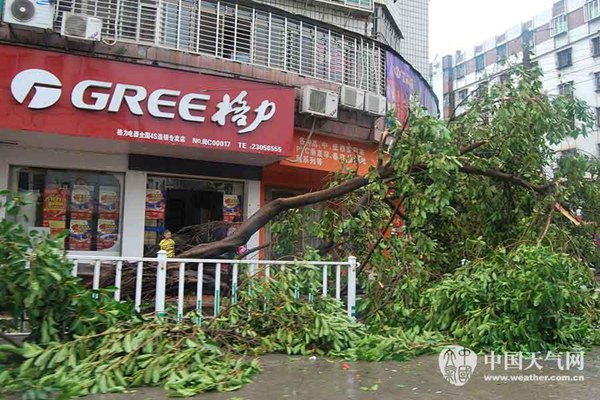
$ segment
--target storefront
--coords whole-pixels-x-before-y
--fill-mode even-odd
[[[292,155],[294,100],[294,89],[255,82],[73,55],[0,45],[0,62],[3,66],[0,82],[0,186],[22,194],[29,202],[18,219],[30,229],[44,230],[53,235],[69,230],[64,246],[70,252],[101,252],[108,255],[139,256],[159,239],[165,228],[175,231],[186,225],[245,219],[259,208],[261,167]]]
[[[261,185],[262,205],[278,198],[287,197],[322,189],[328,176],[332,173],[339,171],[344,167],[361,175],[368,173],[370,166],[377,166],[378,154],[378,146],[371,143],[354,141],[328,136],[313,134],[303,131],[295,131],[293,140],[292,155],[263,169]],[[306,209],[305,218],[319,218],[317,209]],[[261,244],[269,241],[269,233],[268,228],[261,234]]]

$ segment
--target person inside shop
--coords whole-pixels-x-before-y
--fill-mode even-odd
[[[163,234],[163,238],[160,242],[159,245],[160,249],[166,251],[167,253],[167,257],[172,259],[175,255],[175,247],[176,243],[174,239],[172,239],[172,235],[171,231],[167,229],[168,230],[165,230]]]

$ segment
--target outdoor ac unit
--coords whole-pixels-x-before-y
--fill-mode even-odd
[[[386,114],[387,103],[386,102],[386,97],[373,93],[367,92],[365,96],[365,111],[372,114],[382,116]]]
[[[16,24],[38,28],[47,29],[51,29],[53,24],[54,4],[49,0],[6,0],[4,6],[3,21],[12,24]]]
[[[359,89],[347,86],[342,86],[340,93],[340,104],[345,107],[360,110],[364,110],[365,92],[364,90]]]
[[[337,118],[339,99],[338,93],[333,91],[307,86],[303,88],[303,93],[301,105],[301,112],[330,118]]]
[[[98,41],[101,39],[102,23],[101,19],[81,14],[64,12],[63,17],[61,31],[61,35],[68,37],[91,41]]]

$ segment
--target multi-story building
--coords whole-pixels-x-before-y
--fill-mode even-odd
[[[364,171],[377,160],[377,142],[383,130],[388,105],[403,114],[409,97],[418,91],[424,104],[437,114],[437,101],[421,75],[400,56],[402,33],[393,3],[368,0],[251,1],[241,0],[5,0],[0,31],[0,188],[22,193],[30,201],[19,218],[26,227],[47,230],[51,235],[68,229],[67,251],[139,257],[157,243],[164,229],[176,231],[185,225],[245,219],[271,199],[318,188],[325,176],[345,163]],[[259,245],[259,233],[250,240],[249,248]]]
[[[597,117],[596,127],[590,136],[573,139],[567,139],[556,149],[567,154],[577,151],[595,157],[600,156],[600,98],[598,94],[600,90],[600,0],[561,0],[555,2],[552,8],[528,21],[513,27],[505,32],[469,49],[458,51],[453,55],[445,56],[442,61],[444,84],[444,116],[448,117],[455,113],[461,113],[469,95],[493,80],[507,77],[504,73],[509,66],[523,62],[524,47],[531,51],[531,63],[537,63],[543,72],[543,86],[550,95],[559,95],[572,94],[588,103],[593,109]]]
[[[397,24],[401,27],[404,40],[401,41],[398,50],[408,62],[412,64],[420,73],[428,79],[430,78],[429,63],[429,0],[387,0],[387,3],[391,3],[392,14]]]

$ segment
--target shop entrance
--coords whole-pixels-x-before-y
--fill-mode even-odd
[[[219,221],[223,219],[223,192],[200,191],[173,189],[168,189],[166,195],[165,227],[173,232],[180,231],[183,227],[191,225],[198,225],[208,223],[212,221]]]
[[[145,243],[144,254],[154,256],[164,231],[168,229],[175,234],[184,228],[193,227],[193,238],[180,236],[181,240],[187,242],[192,239],[196,242],[207,242],[217,239],[218,229],[236,219],[242,219],[244,183],[232,181],[217,181],[201,179],[149,176],[147,185],[146,202]],[[184,244],[179,242],[176,237],[177,244]]]

